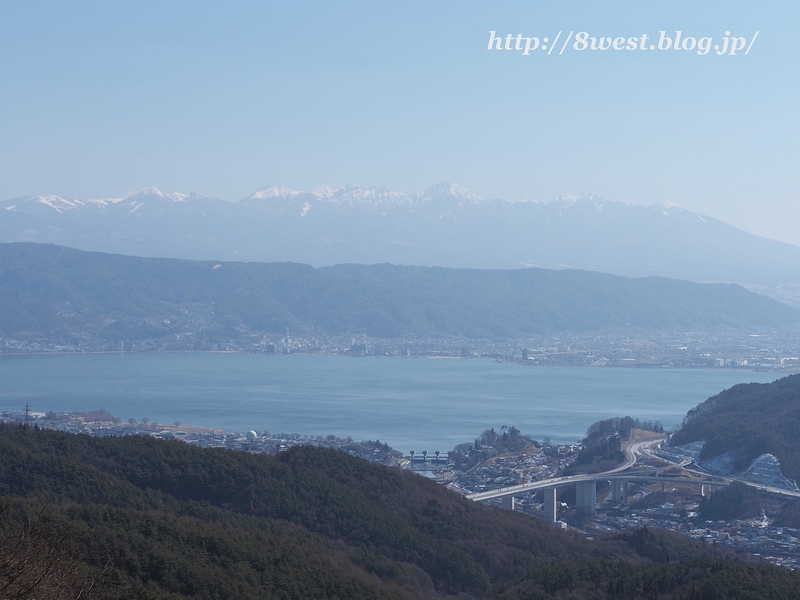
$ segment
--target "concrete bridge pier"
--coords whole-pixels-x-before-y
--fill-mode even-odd
[[[612,499],[615,503],[621,501],[622,497],[622,481],[618,480],[612,480]]]
[[[621,487],[621,494],[622,496],[621,501],[625,504],[629,503],[628,502],[628,481],[626,480],[622,480],[620,481]]]
[[[588,514],[596,514],[596,481],[592,480],[593,481],[576,482],[576,503],[578,511]]]
[[[544,499],[544,520],[551,523],[555,523],[557,519],[557,492],[555,487],[551,488],[543,489]]]
[[[503,496],[502,499],[502,508],[513,511],[515,508],[515,498],[512,496]]]

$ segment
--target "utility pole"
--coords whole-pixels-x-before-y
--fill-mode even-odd
[[[25,410],[25,425],[28,426],[29,420],[29,416],[30,412],[29,409],[29,405],[26,401]]]

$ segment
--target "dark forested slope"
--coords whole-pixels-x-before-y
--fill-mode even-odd
[[[226,263],[140,258],[78,251],[55,246],[21,243],[0,245],[0,336],[38,335],[75,342],[90,336],[115,342],[189,334],[197,336],[245,327],[251,331],[272,332],[312,328],[321,333],[364,333],[379,337],[410,335],[451,335],[491,338],[564,331],[584,331],[632,326],[643,328],[693,328],[774,325],[800,322],[800,311],[734,285],[692,283],[655,277],[634,279],[584,271],[531,269],[500,271],[371,265],[343,265],[319,269],[295,263]]]
[[[45,549],[67,550],[67,583],[77,589],[87,581],[97,581],[95,592],[109,598],[412,598],[457,596],[463,598],[614,598],[659,597],[800,598],[800,575],[776,568],[731,560],[680,537],[643,530],[590,543],[521,514],[475,504],[416,474],[370,464],[335,451],[298,447],[276,457],[201,448],[142,437],[94,438],[4,424],[0,429],[0,559],[39,539],[36,555],[47,556]],[[0,587],[10,576],[8,562],[0,561]]]
[[[800,479],[800,374],[782,378],[771,383],[739,384],[710,398],[690,411],[685,418],[682,427],[672,436],[672,445],[679,445],[697,441],[705,441],[701,456],[705,460],[731,451],[736,459],[736,468],[740,470],[747,468],[755,458],[765,453],[773,454],[780,461],[782,473],[789,479]]]

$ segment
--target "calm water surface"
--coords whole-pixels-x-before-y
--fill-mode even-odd
[[[219,427],[235,431],[252,430],[377,439],[401,450],[448,450],[457,444],[472,440],[486,428],[514,425],[533,438],[551,437],[554,441],[569,442],[582,438],[587,426],[600,419],[628,415],[645,420],[660,420],[666,428],[679,423],[688,410],[712,395],[737,383],[774,381],[778,374],[729,370],[700,370],[528,367],[482,359],[437,359],[188,353],[184,354],[158,354],[22,356],[0,358],[0,410],[20,410],[27,401],[34,411],[83,411],[104,408],[121,417]]]

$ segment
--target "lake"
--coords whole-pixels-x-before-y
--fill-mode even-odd
[[[352,436],[355,440],[378,439],[401,451],[449,450],[459,443],[473,441],[485,428],[513,425],[537,440],[548,436],[555,442],[573,442],[582,437],[590,423],[619,415],[661,421],[666,429],[680,423],[687,411],[710,396],[737,383],[774,381],[780,374],[727,369],[703,370],[567,367],[537,367],[500,363],[485,359],[439,359],[198,353],[136,353],[128,354],[85,354],[42,356],[8,356],[0,358],[0,410],[21,410],[27,401],[33,411],[85,411],[104,408],[122,418],[215,427],[236,431],[249,430],[323,435]]]

